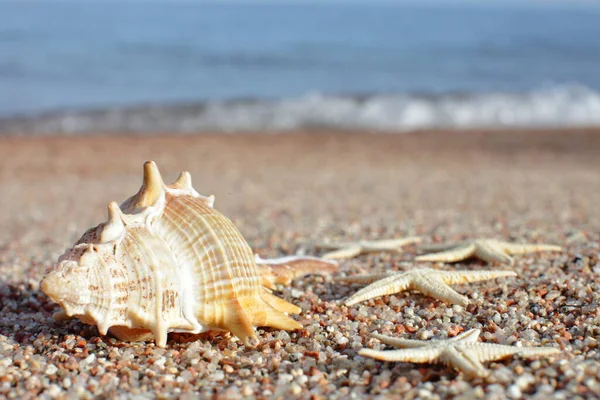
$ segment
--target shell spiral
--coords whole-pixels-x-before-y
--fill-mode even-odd
[[[198,333],[214,329],[230,331],[250,347],[258,342],[254,326],[268,326],[280,329],[293,330],[302,326],[285,314],[300,312],[299,308],[273,295],[260,285],[260,276],[252,251],[241,234],[230,220],[213,208],[214,198],[202,196],[192,188],[190,173],[182,172],[176,182],[170,185],[164,184],[155,163],[150,161],[144,164],[144,182],[139,192],[118,206],[114,201],[108,205],[108,221],[88,230],[75,244],[60,257],[57,264],[47,270],[40,286],[43,292],[63,308],[62,316],[77,317],[84,322],[97,326],[102,335],[110,333],[125,341],[155,340],[158,346],[165,347],[169,332]]]

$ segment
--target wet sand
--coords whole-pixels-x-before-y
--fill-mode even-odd
[[[597,346],[600,333],[600,130],[575,130],[504,132],[417,132],[409,134],[370,134],[366,132],[299,132],[291,134],[235,134],[137,137],[131,136],[0,138],[0,348],[0,395],[15,398],[108,397],[199,396],[223,398],[282,397],[344,398],[348,396],[402,396],[406,398],[532,398],[582,398],[600,395],[600,357]],[[166,182],[174,180],[180,170],[190,170],[197,192],[216,195],[215,207],[233,220],[255,251],[265,258],[297,253],[319,255],[314,243],[324,240],[372,239],[422,235],[425,242],[491,237],[518,242],[562,244],[566,252],[516,256],[515,266],[494,266],[475,260],[433,267],[450,270],[498,268],[515,270],[517,277],[454,287],[471,300],[467,307],[450,306],[416,292],[387,296],[346,308],[336,303],[359,289],[312,275],[276,292],[304,310],[296,319],[305,327],[296,333],[259,328],[260,347],[249,350],[226,333],[193,337],[173,333],[165,350],[145,343],[126,343],[98,335],[96,328],[77,321],[53,322],[52,313],[59,310],[38,288],[44,270],[88,228],[105,220],[108,201],[122,202],[140,187],[143,161],[156,160]],[[517,357],[485,364],[491,372],[489,378],[472,380],[444,366],[386,363],[357,356],[360,348],[387,348],[367,335],[373,331],[405,338],[445,338],[475,327],[482,330],[481,341],[528,346],[551,346],[563,350],[558,357],[530,361]],[[340,274],[393,271],[433,264],[411,262],[417,250],[409,246],[403,254],[373,254],[342,262]]]

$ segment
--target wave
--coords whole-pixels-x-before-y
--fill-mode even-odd
[[[600,92],[575,84],[549,86],[525,93],[444,94],[440,95],[407,94],[355,96],[329,96],[314,92],[301,97],[278,100],[255,100],[211,101],[194,104],[156,105],[85,110],[68,110],[0,118],[0,134],[64,134],[129,132],[142,133],[169,133],[257,131],[285,131],[304,128],[362,129],[399,132],[427,129],[516,128],[538,128],[592,126],[600,125]]]

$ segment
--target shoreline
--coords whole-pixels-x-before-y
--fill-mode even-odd
[[[44,134],[58,132],[83,134],[98,132],[178,132],[184,134],[211,130],[223,132],[250,131],[272,131],[319,128],[352,129],[371,129],[389,132],[425,129],[535,128],[600,126],[600,93],[593,88],[574,84],[561,84],[522,91],[463,92],[429,93],[424,92],[353,94],[306,93],[291,97],[271,98],[241,98],[137,104],[121,104],[117,101],[110,104],[60,108],[19,113],[0,116],[0,133],[31,133]]]
[[[592,125],[586,126],[523,127],[502,126],[498,127],[446,128],[413,128],[404,130],[394,129],[345,128],[327,127],[317,127],[264,130],[259,129],[223,131],[211,129],[182,132],[165,130],[148,132],[149,131],[94,131],[87,133],[53,131],[45,133],[4,133],[0,132],[0,141],[12,139],[26,139],[93,138],[107,137],[114,138],[175,138],[237,136],[261,137],[265,136],[270,137],[308,135],[353,135],[400,136],[423,135],[433,136],[445,134],[462,135],[501,135],[544,134],[548,135],[560,133],[567,134],[591,134],[600,133],[600,126]]]

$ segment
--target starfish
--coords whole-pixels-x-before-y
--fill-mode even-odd
[[[333,249],[335,250],[327,253],[322,256],[325,259],[341,259],[352,258],[361,254],[376,252],[393,252],[402,253],[402,247],[410,244],[422,242],[420,237],[408,237],[406,238],[368,241],[364,240],[355,242],[325,243],[321,243],[318,247],[326,249]]]
[[[514,264],[514,259],[509,255],[514,255],[545,251],[562,251],[563,249],[559,246],[544,244],[520,244],[510,243],[494,239],[478,239],[453,243],[445,243],[420,246],[420,249],[426,251],[439,251],[436,253],[428,254],[416,257],[414,261],[431,261],[452,262],[461,261],[473,257],[479,258],[490,263],[494,262]]]
[[[268,259],[263,259],[257,254],[255,254],[255,262],[259,270],[262,285],[273,290],[276,284],[289,285],[293,279],[310,274],[330,275],[338,270],[338,266],[337,262],[316,257],[304,256],[290,256]]]
[[[418,290],[424,294],[449,303],[463,305],[469,304],[469,300],[452,289],[448,285],[474,282],[494,279],[499,277],[516,276],[515,271],[446,271],[427,268],[421,268],[404,272],[388,274],[379,274],[340,278],[336,279],[344,282],[371,284],[360,290],[346,300],[344,304],[348,306],[373,298],[396,293],[410,289]]]
[[[486,361],[499,360],[515,355],[529,358],[531,357],[552,355],[560,352],[558,348],[546,347],[519,347],[489,343],[479,342],[480,329],[472,329],[450,339],[426,341],[399,339],[374,333],[370,335],[386,344],[399,348],[401,350],[380,351],[369,349],[360,349],[359,355],[373,358],[384,361],[420,363],[441,363],[452,367],[470,377],[481,378],[488,376],[490,372],[481,364]]]

